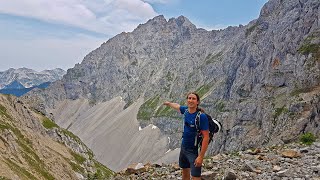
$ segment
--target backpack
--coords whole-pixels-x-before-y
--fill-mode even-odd
[[[222,128],[222,124],[218,121],[213,118],[208,114],[204,113],[207,116],[209,128],[209,144],[213,139],[213,135],[216,133],[220,132]],[[195,146],[199,146],[197,147],[201,148],[203,138],[201,133],[200,132],[200,116],[202,113],[203,112],[199,111],[196,117],[195,121],[195,125],[198,133],[197,134],[197,141],[195,142]]]

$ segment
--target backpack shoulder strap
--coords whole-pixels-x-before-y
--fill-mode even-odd
[[[200,131],[200,117],[202,113],[201,111],[198,111],[197,116],[196,114],[195,124],[197,131]]]

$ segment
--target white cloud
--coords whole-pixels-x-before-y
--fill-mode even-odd
[[[0,13],[2,13],[33,18],[48,22],[69,25],[85,29],[91,31],[93,31],[110,35],[114,35],[123,31],[131,31],[136,25],[156,16],[157,14],[149,3],[139,0],[65,0],[30,0],[26,1],[16,0],[4,0],[0,2]]]
[[[0,61],[1,67],[0,71],[8,69],[11,67],[16,68],[23,67],[27,67],[39,71],[46,69],[52,69],[58,67],[65,69],[65,70],[74,66],[74,64],[79,63],[83,60],[84,56],[93,50],[101,45],[106,39],[101,39],[95,38],[81,34],[77,34],[71,38],[65,39],[60,39],[52,37],[44,37],[36,39],[32,39],[27,41],[23,39],[7,40],[6,39],[1,41],[0,46],[1,51],[0,56]]]
[[[173,1],[174,0],[144,0],[144,2],[153,3],[157,3],[166,4]]]

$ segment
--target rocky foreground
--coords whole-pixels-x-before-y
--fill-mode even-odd
[[[235,152],[227,154],[221,154],[211,157],[207,157],[204,161],[203,175],[202,179],[206,180],[217,179],[235,180],[237,179],[246,180],[244,179],[279,180],[320,180],[320,141],[318,141],[309,146],[298,143],[275,146],[264,148],[251,149],[244,151]],[[134,180],[147,179],[181,179],[181,171],[177,164],[166,165],[148,164],[134,164],[123,171],[116,174],[113,178],[115,180],[125,180],[130,179]]]

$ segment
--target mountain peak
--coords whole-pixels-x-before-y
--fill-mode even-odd
[[[184,16],[180,15],[182,16],[180,16],[177,18],[171,18],[169,21],[169,23],[174,23],[178,25],[180,27],[188,27],[192,29],[196,29],[196,26],[192,23],[191,23],[189,19]]]
[[[150,20],[148,21],[152,21],[155,22],[153,21],[160,22],[166,23],[167,21],[163,15],[158,15],[160,16],[157,16]]]

